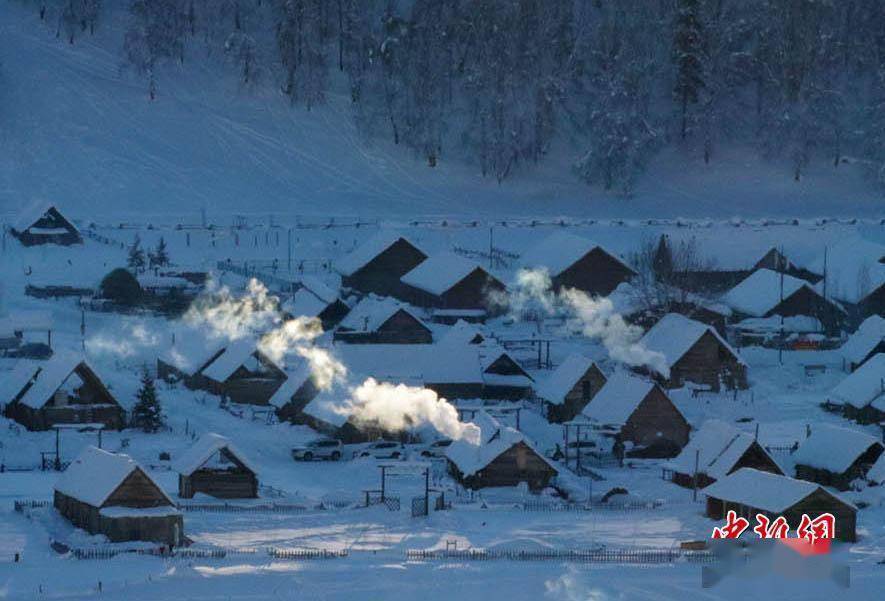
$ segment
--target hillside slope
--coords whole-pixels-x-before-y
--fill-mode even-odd
[[[632,200],[617,199],[577,181],[569,170],[575,151],[564,150],[501,185],[448,156],[432,170],[406,150],[386,143],[363,140],[354,129],[346,97],[333,96],[326,107],[310,112],[289,105],[269,81],[260,90],[239,91],[230,73],[195,47],[184,66],[166,66],[160,74],[159,98],[149,103],[143,81],[120,70],[121,14],[104,23],[93,38],[84,37],[72,46],[54,38],[32,12],[14,3],[0,6],[0,214],[10,215],[37,199],[59,202],[77,217],[147,218],[173,214],[193,218],[204,208],[212,214],[339,215],[578,215],[644,217],[812,216],[817,215],[866,216],[881,214],[885,203],[850,166],[835,170],[818,164],[801,184],[791,181],[787,168],[762,163],[736,148],[723,153],[712,166],[674,152],[656,158]]]

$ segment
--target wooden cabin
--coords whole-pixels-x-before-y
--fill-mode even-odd
[[[819,285],[828,298],[836,299],[847,311],[852,325],[858,324],[865,318],[872,315],[879,315],[885,317],[885,245],[854,237],[849,237],[828,248],[808,265],[808,269],[827,276]]]
[[[747,366],[737,353],[713,327],[687,318],[675,313],[668,313],[645,334],[640,343],[647,350],[661,354],[670,374],[661,373],[661,366],[641,368],[645,371],[651,371],[665,388],[679,388],[690,382],[718,391],[723,387],[727,389],[744,389],[748,388],[747,375]]]
[[[452,476],[466,488],[477,489],[492,487],[514,487],[525,481],[531,491],[538,492],[549,486],[558,473],[558,468],[544,457],[521,433],[513,428],[502,425],[484,411],[480,411],[472,420],[480,429],[480,445],[463,440],[456,440],[446,449],[446,458]]]
[[[31,246],[47,244],[54,244],[66,246],[83,243],[82,237],[78,229],[53,205],[47,205],[25,211],[18,219],[16,223],[11,229],[11,233],[25,246]]]
[[[573,353],[542,382],[537,386],[537,395],[545,403],[547,410],[547,419],[552,423],[562,423],[574,419],[606,383],[606,377],[594,362],[590,359]]]
[[[267,405],[269,400],[286,379],[286,374],[274,361],[258,348],[257,342],[252,339],[241,339],[228,344],[219,350],[191,376],[185,379],[185,383],[189,388],[204,390],[227,399],[235,403],[258,405]]]
[[[604,434],[633,445],[632,456],[643,457],[675,457],[689,441],[690,426],[685,418],[659,385],[652,381],[623,372],[618,372],[609,379],[598,393],[583,409],[581,417],[585,418]]]
[[[765,449],[753,437],[724,422],[717,420],[707,420],[694,435],[679,455],[668,464],[665,470],[675,484],[687,488],[697,487],[702,488],[742,468],[749,468],[784,475],[783,470]]]
[[[342,277],[342,286],[363,293],[372,293],[384,296],[400,297],[404,287],[400,279],[407,273],[416,267],[429,256],[405,237],[387,232],[381,232],[337,262],[334,267]]]
[[[504,306],[503,298],[506,288],[502,282],[476,263],[453,253],[442,253],[432,256],[404,275],[401,280],[404,285],[403,298],[414,305],[440,309],[463,310],[480,310],[490,314],[499,314]]]
[[[379,298],[373,295],[365,298],[357,304],[339,324],[333,335],[334,341],[349,344],[428,344],[433,342],[432,330],[421,319],[413,308],[391,298]]]
[[[511,400],[531,397],[533,393],[532,388],[534,382],[532,377],[519,364],[512,356],[501,347],[492,344],[488,345],[479,345],[479,353],[483,383],[482,398]]]
[[[843,490],[848,490],[853,480],[864,477],[869,469],[882,454],[885,447],[875,438],[859,430],[820,424],[813,428],[811,434],[800,446],[793,456],[796,467],[796,477]]]
[[[521,255],[520,264],[523,269],[547,269],[553,288],[558,291],[563,288],[574,288],[592,295],[607,296],[622,283],[634,277],[637,273],[615,254],[588,240],[565,232],[558,232],[551,235]]]
[[[7,398],[3,399],[6,416],[22,424],[29,430],[46,430],[57,424],[102,424],[109,429],[122,429],[125,425],[125,411],[100,378],[83,358],[75,355],[59,354],[47,361],[20,361],[10,374],[4,376]]]
[[[328,331],[335,327],[350,311],[350,307],[343,301],[338,293],[327,286],[316,278],[306,277],[301,280],[301,285],[292,296],[284,301],[281,308],[285,319],[293,319],[299,317],[315,318],[320,320],[324,330]]]
[[[885,353],[885,318],[878,315],[872,315],[862,322],[855,333],[851,335],[839,350],[845,366],[848,371],[853,372],[859,368],[867,361],[879,353]]]
[[[845,417],[856,421],[862,424],[880,423],[885,421],[885,353],[879,353],[865,362],[855,371],[849,375],[829,393],[825,405],[834,408],[841,408]]]
[[[824,513],[831,513],[835,518],[835,539],[846,542],[856,542],[856,507],[840,497],[831,493],[817,484],[750,468],[743,468],[705,488],[707,517],[716,520],[724,520],[729,510],[755,524],[757,514],[764,514],[772,521],[782,515],[793,529],[799,525],[804,513],[813,519]]]
[[[302,362],[295,369],[287,371],[287,379],[276,391],[267,403],[274,408],[279,420],[299,424],[306,424],[302,419],[304,407],[319,394],[319,389],[316,385],[309,364]]]
[[[174,465],[179,474],[179,498],[193,498],[195,494],[205,494],[213,497],[226,499],[237,498],[258,498],[258,482],[257,471],[240,450],[236,448],[228,438],[212,433],[208,433],[200,438]]]
[[[747,317],[756,318],[808,316],[820,322],[819,331],[831,335],[838,334],[847,315],[839,305],[825,298],[814,289],[810,282],[768,269],[758,269],[725,294],[721,301],[734,311],[733,322]]]
[[[185,543],[182,516],[171,499],[144,469],[127,455],[115,454],[89,446],[69,466],[55,485],[54,494],[54,508],[75,526],[93,534],[105,535],[111,542],[138,541],[152,541],[176,547]]]

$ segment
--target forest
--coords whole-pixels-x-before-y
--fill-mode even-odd
[[[353,118],[364,136],[389,140],[409,150],[431,169],[441,160],[461,161],[500,181],[548,160],[571,160],[574,177],[628,198],[652,156],[670,146],[713,163],[725,147],[740,145],[784,166],[784,177],[799,180],[811,169],[837,169],[848,162],[862,167],[872,180],[885,187],[885,2],[878,0],[123,0],[19,0],[35,10],[41,23],[63,43],[76,44],[113,20],[124,27],[119,51],[120,67],[144,82],[146,102],[161,94],[164,68],[210,57],[223,62],[246,92],[260,86],[278,88],[283,100],[311,111],[334,93],[350,97]]]

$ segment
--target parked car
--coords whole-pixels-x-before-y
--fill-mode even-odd
[[[447,448],[452,444],[452,439],[441,439],[433,442],[425,446],[420,452],[421,457],[427,457],[440,458],[444,456]]]
[[[374,457],[378,459],[399,459],[405,456],[405,449],[404,445],[398,442],[380,440],[368,444],[354,453],[354,457]]]
[[[319,459],[338,461],[342,456],[342,445],[341,441],[333,439],[318,439],[301,446],[292,448],[291,453],[293,459],[297,461],[311,461]]]

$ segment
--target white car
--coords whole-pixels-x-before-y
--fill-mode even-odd
[[[342,456],[342,445],[341,441],[333,439],[318,439],[298,447],[294,447],[291,451],[292,458],[297,461],[311,461],[319,459],[324,459],[334,461],[340,460]]]
[[[404,445],[398,442],[380,440],[369,444],[354,453],[354,457],[374,457],[377,459],[399,459],[405,457],[405,449]]]
[[[420,456],[428,458],[440,458],[444,457],[446,450],[452,443],[452,439],[441,439],[433,442],[427,445],[420,451]]]

